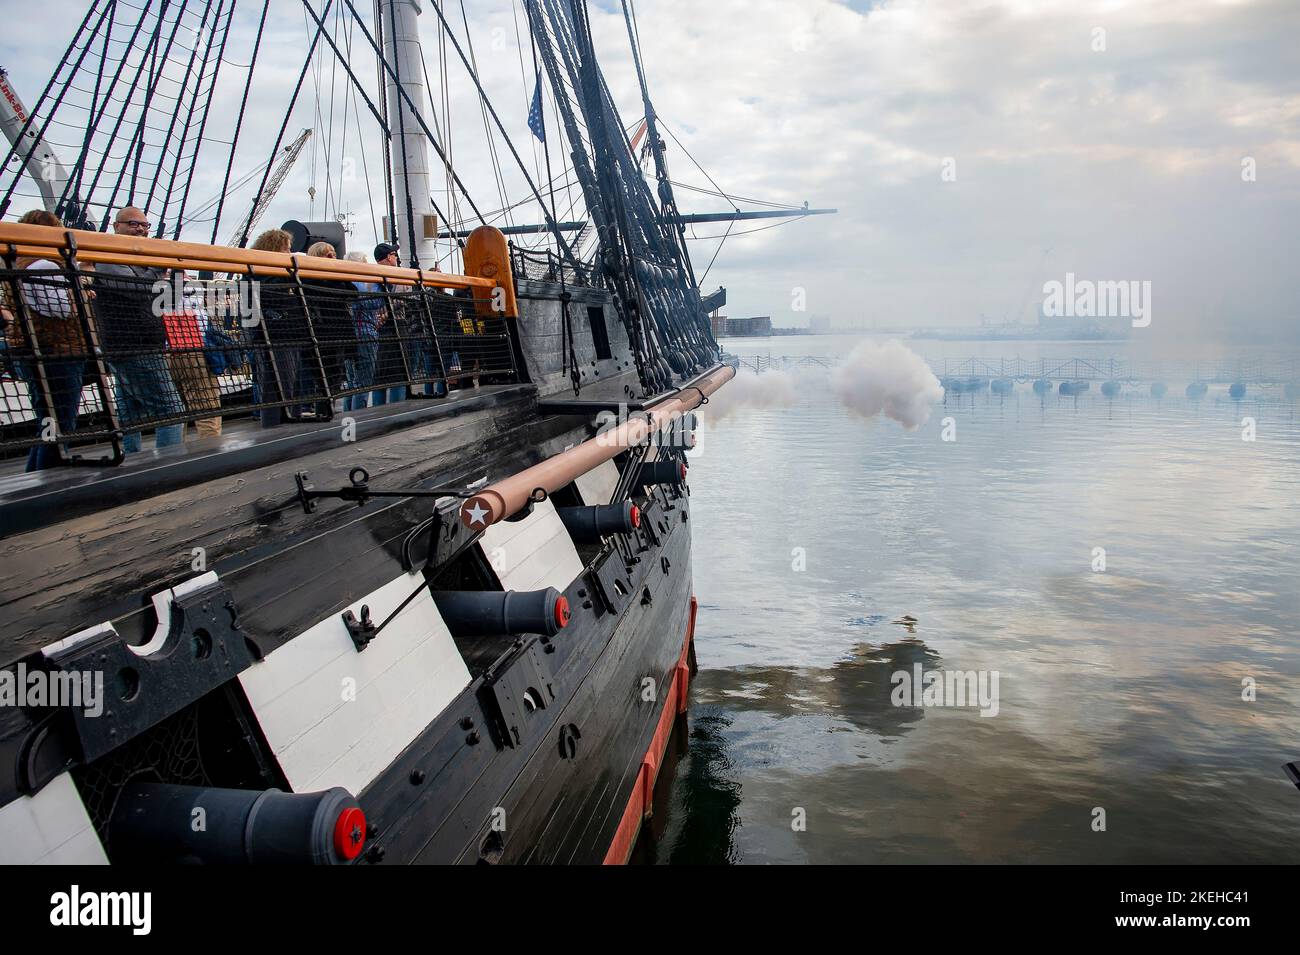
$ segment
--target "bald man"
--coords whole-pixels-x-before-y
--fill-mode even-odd
[[[151,225],[143,211],[135,206],[125,206],[117,213],[113,224],[114,232],[118,234],[142,237],[147,236]]]
[[[138,426],[159,419],[184,414],[185,408],[171,375],[167,359],[167,337],[161,309],[156,307],[154,284],[167,277],[162,268],[112,263],[97,266],[95,311],[98,327],[115,377],[118,418],[126,432],[122,443],[127,452],[139,451],[143,444]],[[144,211],[131,205],[120,209],[113,220],[113,231],[123,236],[146,237],[151,225]],[[156,449],[183,442],[184,424],[156,428],[155,445]]]

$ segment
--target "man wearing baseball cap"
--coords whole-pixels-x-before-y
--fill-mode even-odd
[[[399,266],[397,246],[387,243],[379,243],[375,248],[373,254],[375,263],[380,265]]]

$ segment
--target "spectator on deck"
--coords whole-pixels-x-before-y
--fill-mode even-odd
[[[254,353],[253,376],[257,402],[277,405],[260,411],[261,426],[267,429],[287,420],[297,420],[297,408],[276,403],[289,401],[298,395],[299,368],[304,346],[309,343],[306,325],[292,281],[286,274],[257,278],[259,313],[255,316],[259,326],[248,330]],[[289,253],[293,238],[283,229],[270,229],[260,234],[251,246],[254,250],[278,253]]]
[[[209,340],[210,321],[203,299],[201,286],[184,284],[185,275],[179,273],[171,286],[173,296],[178,288],[182,299],[162,314],[170,348],[168,355],[169,370],[188,411],[193,413],[221,410],[219,379],[210,368],[209,357],[205,349]],[[195,422],[199,438],[220,436],[222,429],[222,417],[217,414],[200,418]]]
[[[382,291],[382,287],[375,283],[354,280],[353,285],[361,295],[353,305],[352,310],[357,339],[357,357],[346,363],[348,388],[367,388],[373,384],[378,350],[379,328],[386,318],[383,299],[378,293]],[[361,410],[369,406],[370,393],[362,392],[344,397],[343,408],[345,412]],[[347,253],[346,260],[364,264],[368,261],[364,252]]]
[[[59,264],[50,259],[22,255],[14,260],[16,269],[33,272],[33,278],[22,280],[22,308],[12,300],[12,285],[4,282],[0,309],[3,309],[7,343],[15,374],[25,383],[40,440],[29,452],[26,471],[37,471],[60,464],[59,450],[49,423],[55,422],[60,436],[75,430],[81,394],[86,350],[79,317],[76,312],[71,288]],[[32,324],[43,358],[43,365],[53,409],[49,407],[32,354],[33,344],[20,317],[24,311]],[[21,224],[62,227],[63,223],[57,216],[44,210],[32,210],[18,219]]]
[[[308,386],[318,394],[324,394],[328,388],[331,393],[345,386],[347,363],[356,360],[358,336],[353,317],[353,305],[358,292],[350,280],[313,277],[303,280],[303,289],[319,352],[319,362],[304,363]],[[337,252],[331,243],[322,241],[312,244],[307,250],[307,256],[336,260]],[[322,399],[317,402],[317,417],[327,419],[332,416],[332,402]],[[326,378],[324,382],[319,381],[322,370]]]
[[[95,312],[100,337],[116,382],[116,397],[119,420],[124,429],[134,427],[124,436],[123,445],[127,453],[141,450],[140,424],[183,415],[186,409],[171,377],[167,361],[167,336],[154,286],[166,277],[165,269],[148,266],[104,263],[97,266],[94,287],[97,293]],[[118,211],[113,224],[114,233],[137,238],[147,237],[150,224],[142,210],[129,205]],[[155,448],[161,448],[183,442],[184,424],[169,424],[155,429]]]

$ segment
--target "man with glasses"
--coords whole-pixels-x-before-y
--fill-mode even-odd
[[[95,274],[95,316],[116,384],[116,399],[120,423],[125,428],[132,428],[122,442],[127,453],[141,449],[139,425],[185,414],[184,404],[168,370],[166,329],[162,316],[170,303],[165,300],[172,293],[163,268],[106,263],[97,266]],[[142,210],[129,205],[118,211],[113,224],[115,234],[140,238],[148,236],[150,223]],[[183,442],[184,423],[157,427],[155,434],[156,449]]]

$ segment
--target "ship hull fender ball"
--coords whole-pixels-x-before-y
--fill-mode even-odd
[[[1103,383],[1101,390],[1104,396],[1113,398],[1119,395],[1121,390],[1120,382],[1111,380]]]
[[[1090,382],[1075,380],[1077,381],[1062,382],[1058,390],[1061,395],[1072,396],[1076,396],[1090,389]]]
[[[1014,389],[1014,382],[1009,379],[995,379],[991,384],[992,391],[997,394],[1002,395],[1007,395],[1012,393]]]
[[[1039,379],[1034,381],[1032,388],[1034,393],[1040,395],[1044,395],[1052,391],[1052,385],[1050,381],[1046,379]]]
[[[1206,383],[1202,382],[1193,382],[1187,386],[1185,393],[1186,397],[1194,399],[1201,398],[1207,393],[1208,387]]]
[[[1246,385],[1240,382],[1236,382],[1231,385],[1229,389],[1229,395],[1231,398],[1239,400],[1245,397],[1246,393]]]
[[[1151,385],[1150,392],[1151,396],[1157,399],[1161,399],[1167,394],[1168,390],[1167,385],[1161,382],[1156,382]]]
[[[985,390],[988,386],[988,381],[984,379],[972,377],[965,380],[965,389],[970,392],[975,393]]]

